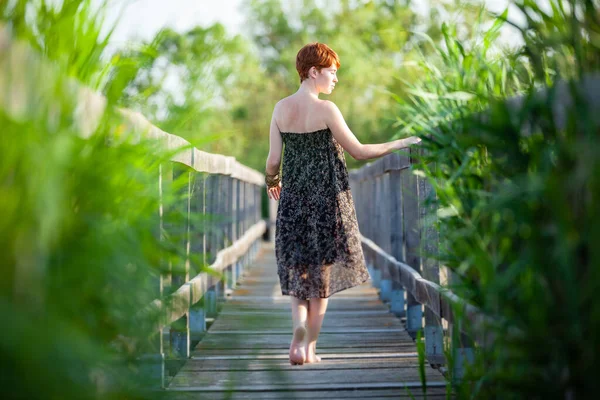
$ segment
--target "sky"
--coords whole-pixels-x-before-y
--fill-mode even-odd
[[[243,23],[244,19],[240,7],[244,0],[110,0],[106,26],[110,25],[122,15],[115,31],[111,37],[111,47],[117,48],[125,46],[128,41],[138,39],[150,39],[162,28],[167,26],[181,32],[197,25],[209,25],[215,22],[221,22],[231,34],[244,34]],[[509,4],[509,0],[484,0],[490,11],[501,12]],[[512,40],[515,34],[510,28],[506,28],[502,36],[507,40]],[[422,11],[428,1],[414,1],[415,8]],[[516,17],[517,15],[509,10],[509,17]],[[298,0],[284,0],[288,1],[300,1]]]
[[[210,25],[216,22],[221,22],[231,34],[242,33],[243,16],[239,8],[243,0],[112,0],[107,15],[107,25],[111,25],[121,15],[120,20],[111,38],[111,44],[118,46],[125,44],[129,40],[139,38],[147,40],[153,38],[157,31],[164,27],[170,27],[180,32],[198,25]]]
[[[137,42],[152,39],[161,28],[169,27],[180,33],[198,25],[207,26],[217,22],[222,23],[230,35],[240,34],[244,35],[244,18],[241,7],[245,0],[109,0],[109,6],[104,27],[107,31],[118,19],[117,27],[111,36],[105,57],[108,57],[119,49],[126,47],[128,42]],[[180,91],[180,84],[177,78],[177,74],[169,74],[163,83],[164,87],[175,95]],[[490,11],[501,13],[509,3],[509,0],[485,0],[487,6]],[[501,33],[501,41],[517,44],[522,40],[515,37],[516,30],[506,26]],[[428,13],[428,2],[442,0],[414,0],[413,7],[417,13]],[[283,0],[283,2],[302,1],[300,0]],[[99,3],[103,0],[92,0]],[[509,8],[509,19],[512,12]],[[329,0],[320,0],[325,2]]]

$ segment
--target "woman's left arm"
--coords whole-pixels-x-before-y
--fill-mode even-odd
[[[281,157],[283,144],[281,135],[275,119],[276,110],[278,105],[277,104],[274,109],[270,127],[270,148],[266,163],[266,168],[265,170],[267,175],[279,175],[281,161]],[[267,187],[267,191],[268,197],[275,200],[279,200],[281,188],[281,184],[280,182],[275,186],[271,188]],[[280,179],[280,176],[276,177]]]
[[[270,126],[270,148],[266,163],[266,170],[267,174],[275,174],[279,172],[280,165],[281,161],[282,147],[282,138],[278,127],[276,122],[275,115],[277,108],[276,104],[273,114]]]

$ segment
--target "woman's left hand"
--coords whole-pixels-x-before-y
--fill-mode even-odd
[[[267,192],[268,196],[270,199],[279,200],[280,196],[281,188],[281,182],[279,182],[277,186],[271,188],[267,188]]]

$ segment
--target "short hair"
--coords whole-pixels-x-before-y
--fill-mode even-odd
[[[301,83],[308,78],[308,72],[314,65],[320,73],[322,68],[328,68],[334,64],[338,70],[341,64],[338,55],[328,45],[321,43],[315,42],[306,45],[299,50],[296,59],[296,68],[300,76],[300,83]]]

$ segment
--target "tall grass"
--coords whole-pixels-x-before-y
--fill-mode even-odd
[[[159,165],[167,163],[172,155],[162,151],[153,142],[129,143],[122,117],[112,109],[120,94],[113,90],[108,99],[107,111],[86,140],[82,131],[72,79],[101,91],[106,87],[111,67],[99,58],[109,39],[100,37],[99,10],[92,9],[90,1],[63,1],[57,7],[43,1],[1,3],[2,22],[15,39],[23,40],[51,61],[44,70],[37,68],[39,59],[27,58],[18,74],[15,69],[1,70],[0,145],[0,263],[2,270],[0,289],[0,322],[4,329],[0,346],[0,380],[4,398],[38,399],[147,398],[155,396],[146,389],[153,383],[138,373],[138,355],[157,351],[152,345],[151,329],[158,316],[140,316],[139,311],[160,295],[160,276],[165,265],[182,266],[181,232],[172,230],[168,236],[159,230],[159,203],[171,210],[168,218],[177,219],[178,181],[160,197],[158,187]],[[126,87],[115,80],[127,78],[112,75],[113,87]],[[0,64],[7,66],[4,52]]]
[[[460,278],[453,289],[497,321],[488,330],[494,333],[494,346],[477,348],[477,361],[457,390],[460,398],[592,398],[600,385],[593,372],[600,348],[597,332],[600,327],[599,301],[594,296],[600,288],[598,255],[593,246],[600,238],[598,213],[600,144],[597,121],[586,95],[585,75],[598,71],[600,56],[598,36],[600,25],[598,3],[590,1],[550,1],[549,13],[532,1],[517,1],[516,6],[526,17],[527,27],[521,28],[525,44],[518,52],[495,58],[488,54],[489,44],[494,43],[497,28],[506,18],[506,14],[499,17],[480,43],[461,43],[449,27],[444,27],[445,47],[437,46],[438,60],[423,60],[420,66],[424,74],[423,82],[407,84],[414,97],[410,104],[402,104],[399,113],[403,132],[422,134],[427,153],[419,166],[435,187],[440,229],[440,260]],[[570,93],[574,102],[561,109],[552,106]],[[506,97],[523,96],[521,102],[505,102]],[[565,114],[565,124],[561,127],[554,122]],[[560,80],[568,82],[564,90],[558,90]],[[548,87],[544,95],[534,95],[544,87]]]

